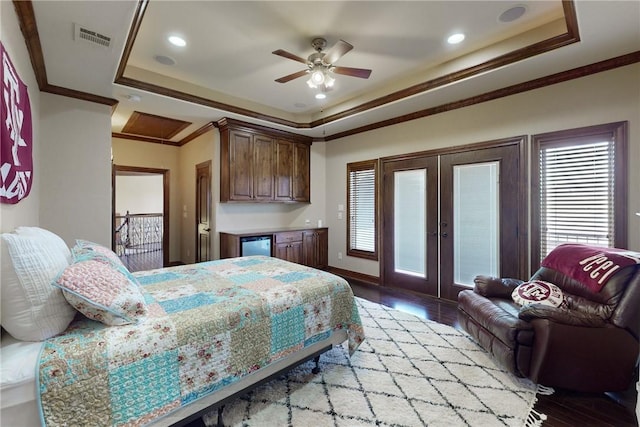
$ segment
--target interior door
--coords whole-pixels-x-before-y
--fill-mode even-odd
[[[211,261],[211,241],[210,237],[211,231],[211,161],[196,165],[196,219],[197,223],[196,244],[196,262]]]
[[[382,232],[383,240],[382,275],[385,285],[406,289],[434,296],[438,295],[438,164],[436,156],[407,159],[400,159],[383,162],[383,221]]]

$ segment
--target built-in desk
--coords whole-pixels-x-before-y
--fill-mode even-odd
[[[241,239],[245,237],[254,237],[267,236],[271,237],[271,256],[293,262],[320,269],[328,269],[328,227],[314,228],[300,228],[292,227],[290,228],[261,229],[220,232],[220,258],[242,257],[241,248]]]

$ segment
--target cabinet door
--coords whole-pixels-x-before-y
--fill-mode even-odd
[[[294,145],[292,142],[284,140],[277,140],[275,144],[275,196],[275,200],[289,201],[292,200],[292,182],[294,174],[293,169],[293,157]]]
[[[232,200],[251,200],[253,197],[253,143],[251,134],[237,131],[230,132],[229,159],[230,168],[229,172],[230,178],[230,193],[229,198]]]
[[[255,135],[253,142],[253,156],[254,192],[253,197],[257,200],[272,200],[274,196],[274,139],[260,135]]]
[[[297,263],[302,263],[303,253],[303,243],[300,241],[294,241],[296,242],[281,243],[275,245],[275,257],[281,259],[292,262]]]
[[[310,202],[310,146],[302,143],[294,143],[293,164],[293,200],[297,201],[306,202]]]
[[[303,264],[312,267],[320,269],[326,269],[328,266],[328,230],[324,229],[318,229],[320,230],[306,231],[303,234]]]

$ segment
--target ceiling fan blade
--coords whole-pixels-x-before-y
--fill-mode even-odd
[[[353,49],[353,46],[344,40],[340,40],[326,52],[324,58],[323,56],[323,61],[327,64],[332,64],[338,60],[341,57],[348,52]]]
[[[281,83],[285,83],[287,82],[306,75],[307,73],[308,75],[308,70],[304,70],[297,72],[280,78],[275,80],[275,81]]]
[[[356,68],[346,67],[333,67],[333,73],[340,74],[359,78],[368,79],[372,71],[373,70],[367,69]]]
[[[281,49],[272,52],[273,54],[289,59],[306,64],[307,64],[307,60],[288,52]]]

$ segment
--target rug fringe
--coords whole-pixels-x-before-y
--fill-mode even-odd
[[[556,391],[551,387],[541,385],[537,385],[537,394],[544,395],[551,395]]]
[[[555,391],[552,387],[544,386],[536,383],[535,388],[536,398],[534,398],[530,408],[526,420],[525,418],[524,427],[541,427],[543,423],[547,419],[547,415],[533,409],[533,406],[538,402],[537,395],[552,395]]]
[[[547,416],[533,409],[532,408],[529,412],[529,413],[525,422],[525,427],[541,427],[543,423],[547,418]]]

